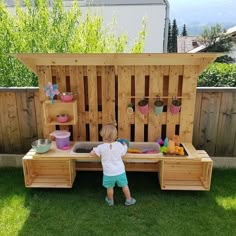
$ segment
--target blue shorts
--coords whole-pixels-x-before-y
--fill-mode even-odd
[[[113,176],[109,176],[103,175],[103,186],[106,188],[112,188],[117,184],[118,187],[124,187],[128,185],[127,176],[126,178],[126,174],[125,172],[119,175]]]

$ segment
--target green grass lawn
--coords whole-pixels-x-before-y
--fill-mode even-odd
[[[214,169],[211,188],[211,192],[183,191],[161,191],[157,179],[157,175],[153,173],[128,173],[129,184],[133,195],[137,200],[137,205],[128,207],[124,206],[124,199],[121,189],[115,188],[115,207],[109,207],[104,203],[105,189],[101,186],[102,176],[101,172],[84,172],[78,173],[73,189],[26,189],[24,186],[22,169],[6,168],[0,170],[0,236],[27,235],[27,236],[48,235],[86,235],[145,235],[189,235],[193,236],[198,235],[228,235],[226,236],[236,235],[236,169]]]

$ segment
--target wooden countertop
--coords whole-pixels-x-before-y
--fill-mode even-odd
[[[191,143],[182,143],[185,149],[188,154],[188,156],[179,156],[163,155],[162,153],[154,154],[140,154],[128,153],[122,158],[126,162],[145,162],[149,163],[152,162],[157,162],[161,160],[193,160],[200,161],[198,160],[209,161],[213,161],[209,157],[206,152],[201,150],[199,151],[195,149]],[[66,150],[61,150],[56,148],[56,146],[55,142],[52,142],[52,145],[50,150],[46,153],[40,154],[36,153],[34,149],[30,149],[28,153],[22,158],[25,159],[41,159],[46,160],[59,159],[63,160],[67,159],[71,159],[83,162],[100,162],[100,158],[96,156],[92,156],[88,153],[75,153],[72,151],[74,147],[78,142],[72,142],[70,146],[70,149]]]

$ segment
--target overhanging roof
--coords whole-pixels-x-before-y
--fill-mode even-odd
[[[146,53],[137,54],[129,53],[122,53],[118,54],[114,53],[78,54],[65,54],[67,53],[59,54],[48,54],[34,53],[32,54],[24,53],[22,54],[13,54],[11,55],[17,58],[26,66],[36,74],[37,74],[37,66],[42,66],[73,65],[95,65],[99,66],[112,65],[169,65],[199,65],[203,68],[215,60],[218,56],[222,56],[224,54],[216,53],[199,53],[195,54],[185,53],[152,53],[154,54]]]

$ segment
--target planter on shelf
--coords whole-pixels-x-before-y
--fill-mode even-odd
[[[173,99],[171,104],[170,107],[170,111],[172,114],[176,114],[180,112],[181,106],[181,101],[178,99]]]
[[[129,104],[127,108],[127,114],[133,114],[133,105],[131,104]]]
[[[147,115],[149,111],[148,99],[147,101],[147,99],[143,99],[139,101],[138,104],[139,111],[144,115]]]
[[[158,99],[158,101],[157,99],[154,103],[154,110],[155,114],[159,115],[160,114],[163,112],[164,102],[163,101]]]

